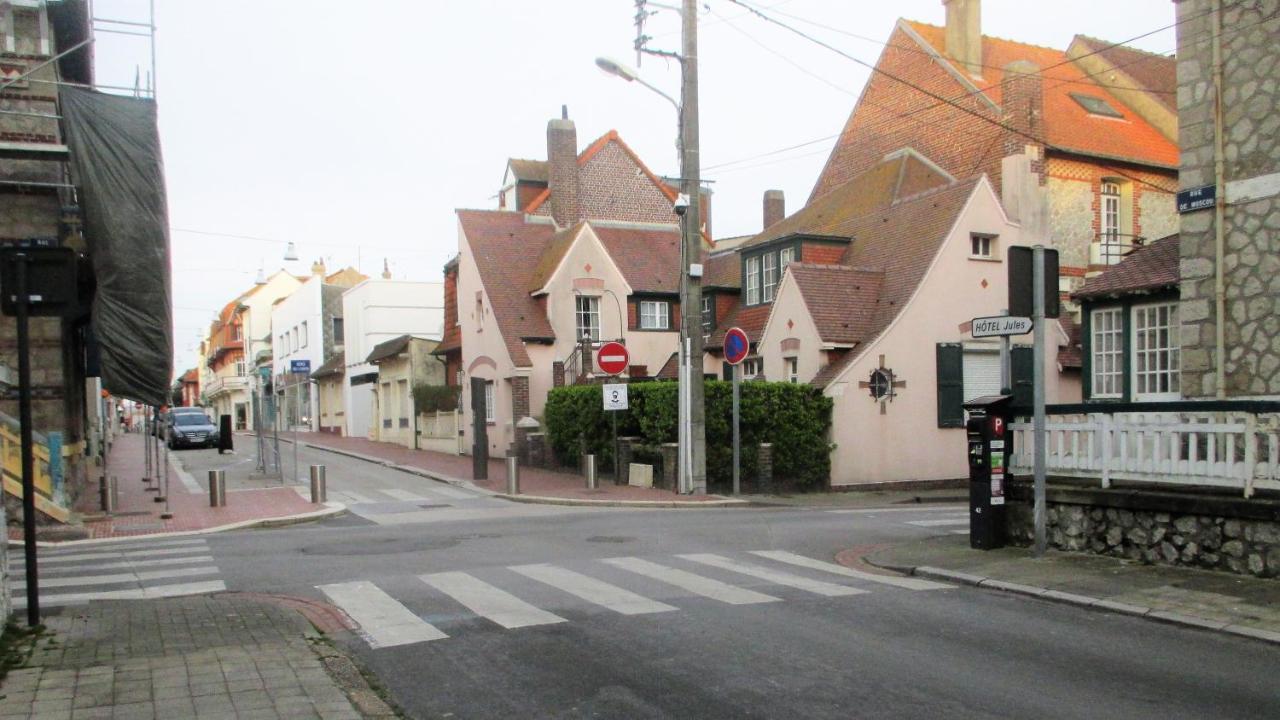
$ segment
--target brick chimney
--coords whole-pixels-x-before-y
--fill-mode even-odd
[[[578,178],[576,128],[573,122],[568,119],[567,108],[562,106],[562,118],[549,121],[547,129],[547,139],[548,181],[550,192],[551,211],[554,220],[560,227],[568,227],[580,219],[578,196],[579,185]]]
[[[785,217],[785,200],[783,190],[772,189],[765,192],[763,198],[763,229],[767,229],[781,220]]]
[[[1022,154],[1028,145],[1039,146],[1043,137],[1043,78],[1037,65],[1028,61],[1020,60],[1009,64],[1003,68],[1002,97],[1003,114],[1002,122],[1009,130],[1004,131],[1004,156]]]
[[[1000,179],[1002,203],[1009,218],[1021,224],[1023,239],[1029,243],[1048,242],[1048,191],[1045,186],[1043,132],[1043,77],[1038,66],[1028,61],[1016,61],[1003,68],[1002,96],[1003,114],[1001,121],[1009,130],[1004,131]]]
[[[311,275],[323,277],[326,275],[326,268],[323,259],[319,259],[313,263],[311,267]]]
[[[980,0],[942,0],[946,11],[945,34],[945,53],[966,68],[971,75],[982,76],[982,43],[980,13]]]

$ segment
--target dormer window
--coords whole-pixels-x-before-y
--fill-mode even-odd
[[[1124,117],[1122,113],[1117,110],[1104,99],[1099,97],[1078,93],[1070,93],[1070,97],[1074,100],[1091,115],[1095,115],[1120,119]]]
[[[760,257],[751,257],[746,260],[745,265],[745,271],[746,301],[747,305],[754,305],[760,303]]]

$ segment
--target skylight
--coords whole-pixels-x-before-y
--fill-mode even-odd
[[[1117,110],[1105,100],[1099,97],[1076,93],[1070,93],[1070,97],[1086,110],[1090,114],[1116,118],[1123,118],[1123,114]]]

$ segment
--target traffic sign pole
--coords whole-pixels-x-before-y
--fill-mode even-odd
[[[740,492],[740,397],[739,392],[741,372],[741,367],[738,363],[732,366],[732,420],[733,426],[732,430],[733,452],[733,484],[732,491],[734,496],[738,496]]]
[[[1041,244],[1033,247],[1033,290],[1034,296],[1033,311],[1034,333],[1033,360],[1033,433],[1034,437],[1033,480],[1034,507],[1033,511],[1034,529],[1034,555],[1038,557],[1044,555],[1046,548],[1046,458],[1045,377],[1044,367],[1045,357],[1045,289],[1044,285],[1045,267],[1045,249]]]
[[[733,327],[727,330],[724,339],[724,356],[732,369],[732,405],[733,459],[732,492],[734,496],[740,495],[740,392],[741,364],[749,353],[750,343],[748,336],[741,328]]]

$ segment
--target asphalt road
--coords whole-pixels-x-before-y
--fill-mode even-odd
[[[212,536],[207,541],[230,590],[288,593],[335,603],[362,621],[361,631],[337,638],[375,672],[409,716],[425,718],[971,718],[1182,718],[1275,717],[1280,701],[1274,678],[1280,652],[1262,643],[969,587],[919,589],[842,575],[809,561],[830,562],[841,549],[959,531],[955,508],[932,507],[890,512],[765,509],[648,510],[529,508],[494,499],[435,497],[431,481],[365,463],[330,475],[331,492],[354,492],[376,502],[349,516],[311,525]],[[389,487],[434,500],[431,510],[407,499],[401,512],[380,496]],[[412,521],[379,523],[398,514]]]

